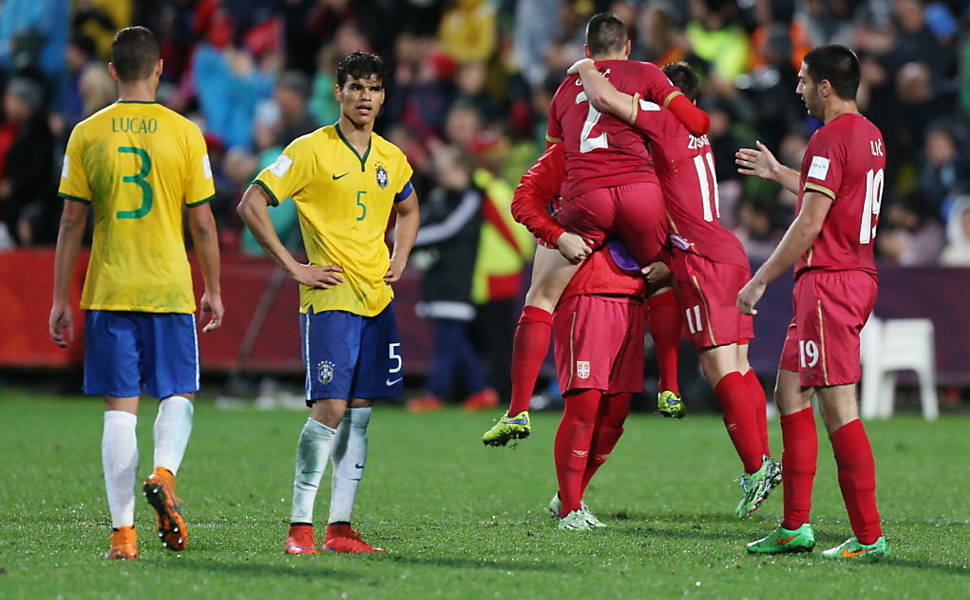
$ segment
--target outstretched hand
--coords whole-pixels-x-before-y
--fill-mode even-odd
[[[743,175],[753,175],[768,180],[776,180],[777,174],[781,166],[779,162],[769,149],[759,141],[756,141],[757,149],[743,148],[737,151],[735,161],[738,166],[738,172]]]

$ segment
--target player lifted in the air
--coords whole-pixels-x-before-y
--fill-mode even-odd
[[[189,226],[205,284],[200,310],[212,318],[203,331],[219,327],[223,314],[219,283],[219,254],[216,225],[208,202],[215,196],[212,176],[203,135],[193,123],[156,102],[156,92],[163,66],[156,37],[145,27],[128,27],[117,33],[112,44],[109,71],[118,84],[119,100],[76,125],[69,138],[58,193],[65,200],[56,249],[53,304],[49,322],[53,342],[65,347],[73,338],[73,315],[69,302],[70,283],[82,241],[88,209],[93,208],[95,221],[92,250],[80,305],[85,311],[84,392],[105,396],[102,460],[113,530],[108,558],[137,560],[138,548],[134,527],[134,488],[138,465],[136,426],[138,403],[142,390],[161,400],[154,426],[154,469],[142,488],[156,512],[158,535],[165,546],[179,552],[187,546],[188,532],[176,502],[175,479],[191,432],[193,411],[192,399],[199,386],[199,362],[192,280],[184,244],[183,215],[187,206]]]
[[[418,202],[410,181],[412,170],[401,150],[372,131],[384,101],[384,63],[378,56],[356,51],[342,58],[337,68],[335,96],[342,110],[338,122],[292,141],[273,164],[259,173],[239,204],[239,214],[268,254],[300,285],[301,350],[306,370],[306,400],[312,411],[298,439],[290,528],[284,551],[291,554],[315,554],[317,550],[312,526],[314,501],[327,463],[332,462],[332,487],[328,525],[321,544],[324,550],[342,552],[381,552],[364,541],[350,525],[358,487],[364,471],[372,400],[397,396],[403,391],[403,364],[392,301],[392,283],[400,279],[418,232],[419,216]],[[275,205],[291,197],[299,212],[301,230],[310,263],[301,265],[279,240],[268,214],[268,205]],[[397,216],[393,254],[389,254],[384,235],[393,209]]]
[[[821,554],[830,559],[876,560],[890,555],[875,500],[875,468],[871,446],[858,413],[856,385],[861,376],[859,335],[876,301],[877,281],[873,249],[883,190],[886,159],[883,138],[877,127],[859,113],[855,100],[860,78],[859,60],[851,50],[838,44],[817,47],[806,55],[798,75],[797,93],[802,96],[809,114],[825,122],[813,135],[803,157],[800,173],[781,165],[765,146],[738,151],[739,172],[776,181],[798,195],[797,216],[776,249],[739,294],[736,304],[743,313],[752,314],[768,283],[794,264],[793,316],[780,359],[775,397],[782,416],[784,511],[781,525],[764,538],[748,545],[749,552],[766,553],[811,551],[816,543],[809,517],[818,446],[811,397],[816,394],[838,467],[838,479],[854,535],[842,544]]]
[[[564,144],[568,176],[562,189],[562,206],[556,220],[567,230],[555,241],[562,254],[542,253],[533,266],[533,279],[515,335],[512,364],[512,397],[508,411],[483,437],[484,444],[503,445],[511,439],[529,435],[528,402],[549,345],[552,311],[578,264],[609,236],[619,237],[640,265],[652,264],[666,240],[666,227],[661,190],[641,136],[622,119],[598,111],[589,103],[577,75],[568,76],[557,90],[550,107],[548,142]],[[620,90],[669,108],[695,136],[707,133],[709,117],[686,98],[654,64],[627,60],[631,47],[625,24],[613,14],[599,13],[588,21],[586,35],[586,52]]]
[[[634,106],[632,97],[619,91],[587,60],[576,64],[592,104],[605,111],[629,118],[636,129],[645,135],[664,196],[671,233],[672,255],[670,265],[692,343],[698,351],[703,372],[713,388],[724,415],[725,427],[743,464],[744,472],[738,479],[743,495],[736,512],[739,519],[748,517],[781,481],[780,462],[770,457],[766,419],[764,389],[747,360],[748,341],[754,336],[752,318],[739,312],[736,306],[737,293],[750,278],[749,264],[742,245],[735,235],[720,224],[718,194],[713,154],[707,136],[694,137],[665,108],[643,101]],[[664,72],[692,101],[696,98],[699,80],[686,63],[673,63],[663,67]]]

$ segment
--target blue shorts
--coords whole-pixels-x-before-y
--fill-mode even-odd
[[[303,360],[306,368],[306,399],[309,407],[318,399],[369,399],[399,396],[403,391],[403,372],[399,338],[392,302],[378,315],[366,317],[343,311],[325,311],[300,315]]]
[[[85,314],[86,331],[83,393],[121,397],[141,396],[142,386],[149,395],[162,399],[177,394],[193,393],[199,389],[199,355],[194,315],[190,314],[91,310]]]

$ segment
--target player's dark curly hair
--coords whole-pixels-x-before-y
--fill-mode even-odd
[[[682,61],[669,63],[662,68],[663,71],[674,85],[678,87],[690,101],[696,101],[699,91],[699,78],[686,62]]]
[[[122,28],[114,37],[111,48],[111,62],[119,78],[123,82],[138,81],[149,77],[160,57],[160,48],[156,37],[148,28],[140,26]]]
[[[381,57],[376,55],[361,51],[355,51],[344,56],[339,62],[337,68],[337,85],[343,87],[349,76],[356,79],[368,79],[374,77],[383,83],[385,76],[385,65]]]
[[[852,50],[842,45],[836,44],[829,44],[816,47],[805,55],[803,61],[807,67],[807,71],[816,84],[827,79],[836,93],[843,100],[855,100],[860,82],[861,76],[859,60]]]

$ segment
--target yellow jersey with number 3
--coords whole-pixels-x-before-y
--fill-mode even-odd
[[[375,316],[385,309],[393,297],[393,290],[383,279],[390,265],[388,248],[384,238],[393,204],[410,196],[412,170],[401,150],[373,132],[367,149],[361,156],[344,137],[336,125],[321,128],[290,143],[275,162],[258,174],[254,182],[265,190],[274,204],[291,197],[296,205],[304,244],[311,264],[317,266],[336,265],[343,269],[343,282],[326,290],[300,285],[300,313],[340,310],[364,316]]]
[[[73,130],[68,141],[58,193],[65,200],[92,204],[94,212],[94,229],[91,255],[81,299],[81,309],[167,313],[192,313],[196,308],[189,265],[184,244],[183,206],[197,206],[211,200],[215,192],[205,142],[198,127],[177,113],[157,103],[118,101],[79,123]]]

